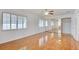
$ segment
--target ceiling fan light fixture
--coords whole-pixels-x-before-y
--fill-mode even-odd
[[[50,12],[45,12],[45,15],[48,15],[49,13]]]
[[[45,16],[49,15],[53,15],[54,13],[54,11],[53,10],[49,10],[45,9],[44,15],[47,15]]]

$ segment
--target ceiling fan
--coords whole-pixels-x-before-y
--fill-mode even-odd
[[[53,15],[54,13],[54,11],[52,10],[45,9],[45,15]]]

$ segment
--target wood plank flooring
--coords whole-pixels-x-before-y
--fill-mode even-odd
[[[63,33],[65,34],[62,34],[62,36],[60,38],[55,35],[55,33],[45,32],[43,33],[41,33],[27,37],[16,40],[9,42],[1,44],[0,45],[0,50],[78,50],[79,48],[79,42],[75,41],[71,35],[67,34]]]

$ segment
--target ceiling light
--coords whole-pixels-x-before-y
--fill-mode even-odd
[[[54,11],[53,10],[49,10],[45,9],[44,15],[53,15],[54,13]]]
[[[50,13],[46,12],[45,11],[45,15],[48,15]]]

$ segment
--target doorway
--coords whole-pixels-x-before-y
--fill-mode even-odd
[[[71,18],[62,18],[61,21],[61,31],[62,33],[71,34]]]

